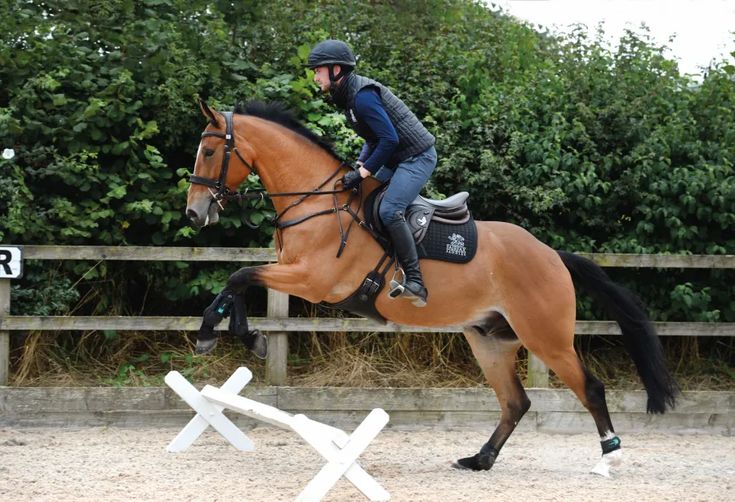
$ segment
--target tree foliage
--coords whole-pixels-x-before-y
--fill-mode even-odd
[[[383,82],[406,101],[437,136],[440,163],[428,189],[432,195],[468,189],[475,217],[517,222],[555,248],[585,251],[661,253],[735,253],[735,67],[723,63],[709,68],[700,84],[680,74],[676,65],[642,32],[628,32],[614,51],[581,30],[561,37],[535,29],[470,0],[342,1],[109,0],[8,0],[0,8],[4,24],[0,42],[0,145],[16,149],[16,158],[0,161],[0,240],[14,243],[262,246],[271,242],[270,206],[257,202],[241,210],[229,206],[218,225],[198,234],[188,227],[183,213],[187,183],[203,123],[195,103],[198,95],[225,109],[249,99],[282,100],[295,109],[310,128],[335,140],[340,153],[350,159],[361,144],[316,88],[303,64],[312,44],[327,37],[346,39],[356,51],[359,71]],[[70,262],[64,269],[81,289],[91,280],[112,280],[127,292],[153,288],[168,298],[146,308],[163,309],[188,299],[195,306],[221,286],[229,269],[188,264],[151,264],[143,270],[123,265],[114,278],[108,269]],[[657,317],[735,321],[735,305],[724,288],[715,287],[728,279],[726,274],[680,278],[658,276],[639,288],[658,301]],[[243,211],[265,224],[257,232],[242,226]],[[31,266],[27,290],[40,281]],[[109,309],[110,300],[94,308]]]

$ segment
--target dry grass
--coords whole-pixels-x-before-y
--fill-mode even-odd
[[[256,382],[264,382],[265,365],[231,338],[222,338],[212,357],[193,356],[193,337],[183,333],[55,333],[34,332],[26,337],[22,346],[13,351],[11,386],[85,386],[108,385],[141,386],[162,385],[165,374],[173,368],[198,381],[221,384],[238,366],[246,365],[253,371]],[[472,387],[484,385],[484,379],[464,338],[458,334],[314,333],[294,333],[290,335],[289,373],[291,385],[315,387],[328,386],[364,387]],[[678,338],[663,340],[670,364],[683,390],[735,390],[734,341],[729,339]],[[630,359],[625,352],[618,337],[577,337],[577,348],[585,365],[611,389],[639,389],[641,385]],[[525,353],[519,352],[518,374],[524,379],[526,374]],[[552,374],[551,387],[565,387]]]
[[[28,335],[22,348],[13,351],[11,386],[86,386],[109,385],[140,386],[163,385],[163,378],[168,371],[174,369],[199,381],[223,382],[245,360],[249,366],[258,364],[247,359],[254,358],[239,346],[224,340],[213,356],[205,357],[193,355],[194,342],[186,333],[117,333],[113,335],[90,331],[81,335],[70,333],[60,333],[53,335],[42,332],[35,332]]]
[[[390,387],[468,387],[480,385],[482,381],[481,372],[472,361],[467,359],[468,348],[464,347],[462,337],[452,334],[428,335],[406,334],[382,334],[374,333],[355,336],[336,332],[327,337],[317,337],[312,333],[309,338],[311,342],[308,363],[296,368],[292,380],[294,385],[309,386]]]

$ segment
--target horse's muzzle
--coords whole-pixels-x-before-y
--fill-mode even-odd
[[[218,204],[214,201],[210,199],[204,199],[193,203],[186,208],[186,215],[189,219],[192,226],[198,229],[208,225],[217,223],[219,219],[218,208]]]

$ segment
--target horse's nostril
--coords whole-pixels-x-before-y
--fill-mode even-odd
[[[186,211],[186,216],[191,220],[196,220],[199,218],[198,214],[194,209],[188,208]]]

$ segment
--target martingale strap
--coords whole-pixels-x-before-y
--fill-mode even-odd
[[[355,222],[359,225],[363,225],[364,221],[360,219],[359,213],[362,202],[360,195],[362,192],[362,186],[351,190],[346,202],[340,206],[336,195],[346,190],[336,190],[320,191],[328,181],[335,177],[343,167],[341,164],[334,173],[311,192],[305,192],[300,198],[288,205],[274,220],[279,237],[278,242],[282,242],[280,235],[281,230],[285,228],[292,227],[309,220],[317,216],[323,216],[329,214],[333,214],[337,216],[337,225],[339,229],[340,243],[337,252],[337,259],[341,256],[344,251],[351,231]],[[281,217],[290,209],[302,203],[309,195],[332,195],[332,207],[328,209],[324,209],[292,220],[280,221]],[[346,231],[339,215],[340,211],[344,211],[352,217]],[[356,197],[358,202],[357,210],[352,210],[352,204]]]

